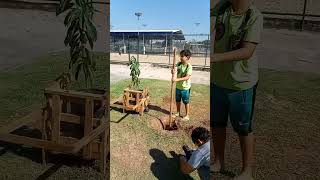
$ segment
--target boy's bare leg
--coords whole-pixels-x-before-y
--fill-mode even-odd
[[[253,155],[254,147],[254,137],[253,133],[249,133],[248,136],[243,136],[239,135],[241,149],[242,155],[242,170],[241,174],[237,177],[234,179],[242,180],[240,179],[244,179],[248,180],[253,179],[252,174]]]
[[[190,104],[188,103],[189,104],[185,104],[186,116],[189,116],[190,108]]]
[[[180,112],[181,102],[176,102],[176,106],[177,112],[178,113],[180,114],[181,110]]]
[[[212,167],[213,172],[220,172],[224,170],[224,155],[226,139],[226,128],[213,128],[213,137],[214,155],[214,163]]]

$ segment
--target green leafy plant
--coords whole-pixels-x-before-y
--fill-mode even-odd
[[[138,60],[137,62],[137,60],[133,55],[130,59],[129,64],[131,72],[130,73],[131,79],[131,83],[130,88],[137,89],[139,89],[140,81],[139,77],[140,75],[140,65]]]
[[[82,70],[88,87],[88,80],[90,80],[90,85],[92,85],[96,63],[95,62],[92,51],[94,42],[97,40],[97,31],[95,26],[93,22],[93,16],[95,12],[99,12],[94,9],[92,0],[60,0],[60,4],[57,8],[56,13],[57,16],[63,13],[67,13],[64,20],[64,25],[68,28],[66,36],[64,42],[65,45],[70,47],[70,52],[69,71],[73,69],[75,80],[78,80],[79,75]]]

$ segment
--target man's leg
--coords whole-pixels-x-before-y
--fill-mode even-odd
[[[247,136],[243,135],[239,135],[241,149],[242,155],[242,171],[241,175],[244,177],[251,177],[252,175],[252,170],[254,151],[254,137],[253,133],[249,133]]]
[[[226,97],[225,93],[225,89],[218,87],[213,84],[211,84],[211,96],[210,94],[211,100],[210,117],[211,121],[212,131],[212,136],[214,151],[214,157],[213,164],[210,169],[214,172],[220,172],[224,170],[224,155],[226,139],[226,129],[228,118],[228,112],[229,114],[228,105],[228,99],[224,97]]]
[[[213,128],[213,137],[214,153],[214,163],[212,167],[213,172],[220,172],[224,170],[224,158],[226,138],[226,128]]]
[[[235,131],[239,134],[240,146],[242,154],[242,173],[234,179],[244,179],[248,180],[252,179],[252,168],[254,156],[254,136],[252,132],[252,117],[254,109],[255,91],[255,87],[247,90],[236,92],[229,96],[231,104],[230,120]]]

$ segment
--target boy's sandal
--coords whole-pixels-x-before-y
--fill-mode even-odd
[[[172,115],[175,117],[180,117],[180,113],[178,112]]]
[[[190,117],[188,116],[186,116],[181,119],[184,121],[189,121],[190,119]]]

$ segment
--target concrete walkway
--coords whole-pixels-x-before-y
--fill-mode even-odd
[[[171,72],[170,68],[165,68],[155,67],[149,64],[143,63],[141,63],[141,73],[140,77],[143,78],[166,80],[170,81],[171,79]],[[110,67],[111,71],[110,76],[111,84],[120,80],[127,79],[131,78],[130,77],[130,70],[128,66],[115,64],[111,64]],[[210,83],[210,73],[205,71],[193,71],[192,78],[192,83],[196,84],[200,84],[209,85]]]

